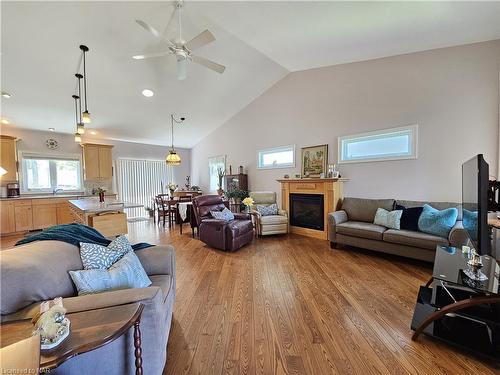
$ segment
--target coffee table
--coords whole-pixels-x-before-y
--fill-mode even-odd
[[[117,339],[134,326],[134,347],[136,375],[143,375],[140,323],[140,319],[144,306],[142,302],[106,308],[66,314],[71,322],[71,331],[69,336],[57,347],[53,349],[40,351],[40,371],[48,372],[73,357],[99,348]],[[4,347],[25,339],[30,336],[33,329],[33,325],[30,320],[20,320],[6,323],[0,325],[0,347]]]

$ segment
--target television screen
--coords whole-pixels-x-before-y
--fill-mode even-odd
[[[490,250],[489,231],[487,223],[488,209],[488,179],[489,169],[488,165],[485,161],[482,154],[479,154],[462,165],[462,198],[463,220],[463,226],[467,233],[471,241],[473,246],[479,254],[483,255],[488,254]]]

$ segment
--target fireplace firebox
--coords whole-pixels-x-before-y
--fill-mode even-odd
[[[289,196],[290,218],[290,224],[293,226],[323,231],[324,229],[324,196],[319,194],[303,194],[291,193]]]

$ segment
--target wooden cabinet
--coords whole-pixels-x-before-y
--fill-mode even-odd
[[[31,200],[23,200],[19,201],[14,201],[15,226],[16,232],[32,230],[33,228],[33,222],[32,207]]]
[[[86,180],[107,179],[112,178],[112,146],[108,145],[88,144],[83,144],[84,173]]]
[[[33,200],[32,206],[33,220],[33,229],[44,229],[52,226],[57,225],[57,207],[52,200],[48,199],[40,199],[38,200]]]
[[[13,137],[4,135],[0,135],[0,139],[1,143],[0,148],[0,166],[8,172],[1,177],[1,182],[12,182],[18,180],[17,165],[16,143],[16,139]]]
[[[67,202],[63,203],[58,203],[56,207],[57,213],[57,225],[73,223],[75,221],[72,212],[70,208],[70,204]]]
[[[14,202],[10,201],[2,201],[0,204],[0,233],[4,234],[16,232],[15,217],[15,211]]]
[[[236,188],[237,189],[241,190],[248,191],[248,176],[245,174],[237,174],[233,175],[226,175],[225,178],[225,187],[227,191],[230,191]]]

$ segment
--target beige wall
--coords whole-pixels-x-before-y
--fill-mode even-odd
[[[20,139],[17,145],[19,151],[24,151],[46,153],[67,153],[76,154],[81,153],[81,147],[74,140],[74,136],[70,134],[38,131],[16,128],[12,126],[2,126],[2,134],[14,136]],[[86,138],[83,142],[109,144],[114,145],[113,150],[113,159],[122,158],[140,159],[163,160],[168,152],[168,147],[127,142],[94,139]],[[184,185],[186,176],[190,174],[191,163],[189,149],[178,149],[182,162],[180,166],[173,167],[174,183]],[[50,138],[57,140],[60,148],[56,151],[49,150],[46,146],[46,140]]]
[[[193,182],[206,188],[208,184],[208,156],[227,154],[228,165],[244,165],[249,175],[250,190],[271,189],[278,192],[277,178],[300,171],[300,147],[328,143],[330,162],[337,162],[337,136],[419,123],[418,159],[412,160],[359,163],[340,166],[341,174],[351,179],[345,186],[345,195],[368,197],[392,197],[410,199],[459,201],[461,197],[461,163],[478,153],[484,153],[494,176],[499,168],[499,79],[500,41],[489,42],[422,52],[368,61],[314,69],[289,74],[227,122],[195,146],[191,152]],[[296,144],[296,169],[256,170],[257,149],[285,145]]]

